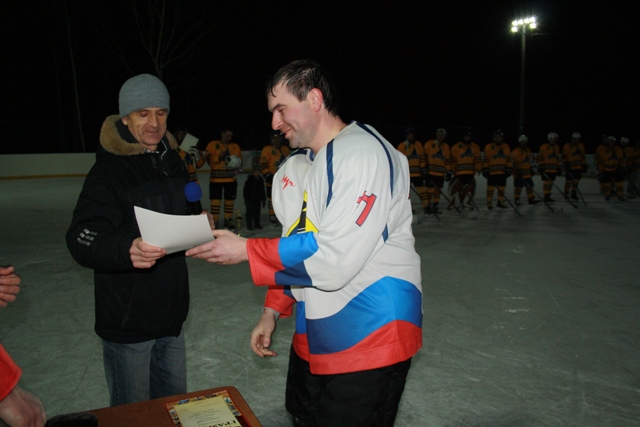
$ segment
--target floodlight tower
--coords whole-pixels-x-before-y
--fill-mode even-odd
[[[511,27],[512,33],[521,33],[521,59],[520,82],[520,95],[519,118],[519,134],[524,133],[524,104],[525,82],[525,52],[527,31],[533,31],[537,26],[537,22],[535,17],[526,17],[528,18],[518,19],[513,21]]]

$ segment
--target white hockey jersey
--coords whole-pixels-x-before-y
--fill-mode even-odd
[[[298,355],[309,362],[313,374],[336,374],[378,368],[406,360],[414,355],[422,345],[422,300],[420,262],[411,228],[410,181],[407,159],[372,128],[353,121],[315,156],[306,148],[292,153],[276,173],[273,183],[273,202],[276,215],[283,226],[283,236],[278,239],[249,239],[247,245],[252,278],[256,284],[270,286],[265,305],[287,316],[292,314],[292,306],[296,304],[296,329],[293,345]]]

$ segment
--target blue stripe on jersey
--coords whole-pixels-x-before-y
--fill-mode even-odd
[[[312,281],[308,274],[303,262],[317,252],[318,248],[314,233],[309,232],[300,234],[293,235],[280,239],[278,250],[281,262],[284,268],[283,270],[275,273],[275,282],[279,285],[312,286]]]
[[[333,139],[327,146],[327,152],[326,156],[327,166],[328,188],[328,193],[326,203],[326,207],[328,207],[332,197],[332,186],[334,179],[333,167],[334,149]]]
[[[307,331],[306,326],[306,322],[305,301],[296,301],[296,312],[295,333],[300,334],[306,334]]]
[[[292,299],[296,299],[295,298],[292,293],[291,288],[289,286],[285,286],[283,290],[283,292],[284,294]]]
[[[390,171],[390,187],[391,195],[393,195],[394,189],[394,170],[392,161],[390,153],[383,141],[374,133],[366,126],[358,122],[357,121],[357,125],[368,133],[376,139],[380,144],[385,151],[388,160]]]
[[[388,225],[385,225],[385,228],[382,235],[384,242],[385,240],[385,243],[388,238]]]
[[[390,277],[384,277],[368,287],[353,299],[342,309],[338,313],[326,318],[305,320],[309,339],[310,350],[312,354],[330,354],[345,350],[355,345],[380,328],[396,320],[407,321],[421,328],[422,319],[421,294],[414,284],[401,279]],[[371,307],[386,307],[392,305],[395,310],[372,310]],[[304,329],[299,324],[296,329]]]

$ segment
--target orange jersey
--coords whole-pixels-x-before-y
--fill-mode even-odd
[[[628,145],[624,149],[624,154],[626,166],[629,168],[640,169],[640,149],[637,147]]]
[[[562,151],[562,162],[565,166],[570,168],[572,170],[576,170],[583,169],[586,165],[586,153],[585,148],[583,143],[574,144],[570,142],[564,145]]]
[[[555,173],[560,164],[561,157],[560,148],[557,144],[552,145],[548,143],[543,143],[540,148],[538,155],[538,161],[541,170],[549,171]]]
[[[480,172],[482,168],[481,152],[479,146],[473,142],[466,144],[463,142],[458,142],[451,147],[450,160],[451,170],[456,176],[461,175],[472,175],[477,172]]]
[[[444,176],[450,169],[450,150],[447,143],[439,143],[434,140],[429,140],[425,145],[425,166],[429,175],[438,176]]]
[[[491,142],[485,146],[483,164],[483,169],[487,169],[490,175],[504,175],[507,169],[511,169],[512,167],[511,150],[508,144],[504,142],[498,144]]]
[[[399,144],[397,148],[400,152],[406,156],[408,160],[410,172],[411,177],[421,177],[421,170],[424,166],[425,159],[424,158],[424,149],[422,143],[416,140],[410,144],[408,141],[404,141]]]
[[[614,171],[620,167],[625,167],[625,163],[624,154],[622,148],[618,146],[611,148],[605,145],[600,145],[597,150],[596,155],[596,159],[598,170],[599,172],[608,171],[606,172]]]
[[[288,146],[282,145],[278,148],[271,144],[269,144],[262,149],[259,166],[260,167],[260,171],[263,175],[274,174],[279,166],[289,154],[290,150]]]
[[[520,174],[523,179],[529,178],[532,176],[531,163],[531,152],[529,148],[524,148],[518,145],[512,152],[513,167],[516,174]]]
[[[206,157],[211,169],[210,182],[220,183],[229,182],[233,182],[236,178],[236,170],[228,170],[226,167],[226,158],[229,156],[234,155],[242,159],[242,153],[238,144],[232,142],[228,144],[222,144],[220,141],[216,140],[209,143],[206,148]]]

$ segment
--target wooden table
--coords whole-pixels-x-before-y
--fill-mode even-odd
[[[242,413],[244,419],[239,421],[248,427],[262,427],[262,425],[256,417],[238,390],[232,386],[225,386],[178,395],[129,404],[87,411],[97,416],[99,423],[99,427],[175,427],[164,404],[171,402],[218,392],[226,390],[240,412]]]

